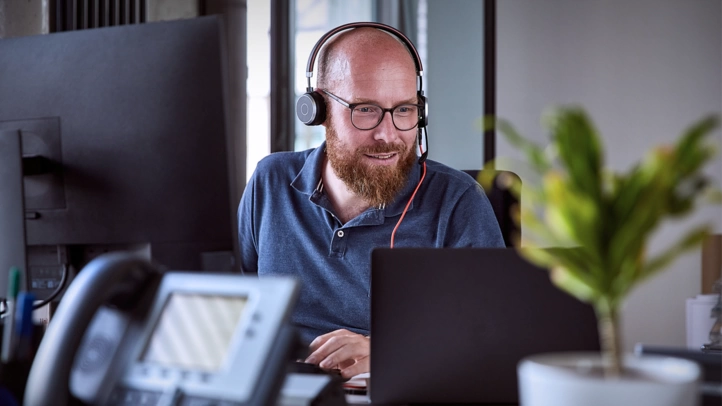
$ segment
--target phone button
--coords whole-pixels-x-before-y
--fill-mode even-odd
[[[179,406],[243,406],[243,403],[227,400],[215,399],[211,399],[199,397],[184,397]]]
[[[170,375],[170,370],[166,368],[161,368],[160,371],[160,375],[163,379],[167,379]]]
[[[177,405],[182,397],[183,393],[181,389],[177,386],[173,386],[167,390],[166,389],[155,404],[159,406],[172,406]]]

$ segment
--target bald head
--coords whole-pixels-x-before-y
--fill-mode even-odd
[[[405,65],[413,71],[414,77],[416,72],[415,62],[410,52],[399,39],[388,33],[375,28],[367,27],[362,27],[342,32],[330,40],[322,49],[319,56],[317,87],[322,89],[333,88],[339,82],[347,80],[351,75],[367,75],[369,66],[379,66],[384,63],[391,61]]]

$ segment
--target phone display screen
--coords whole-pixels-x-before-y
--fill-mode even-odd
[[[176,293],[172,293],[166,302],[157,323],[141,357],[141,361],[190,370],[215,371],[221,367],[227,354],[239,321],[242,317],[247,301],[247,297],[242,297]]]

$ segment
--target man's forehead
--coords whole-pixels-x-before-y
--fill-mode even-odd
[[[415,73],[411,70],[407,69],[392,69],[388,70],[370,69],[350,69],[345,71],[340,75],[334,75],[328,83],[330,85],[338,91],[342,91],[348,97],[362,98],[367,96],[384,94],[393,95],[393,98],[402,101],[414,98],[417,90],[417,85]]]
[[[362,79],[354,78],[346,82],[339,84],[335,90],[339,92],[339,95],[348,98],[347,102],[352,103],[372,103],[386,106],[417,102],[417,91],[415,81],[405,78],[401,80],[372,78],[368,79]]]
[[[403,55],[387,50],[387,51],[375,53],[358,53],[352,52],[340,54],[337,57],[330,60],[329,72],[340,77],[353,77],[359,80],[372,80],[380,78],[395,80],[399,80],[410,79],[415,81],[416,73],[415,66],[412,61],[404,58]]]
[[[328,43],[331,45],[331,59],[351,61],[351,63],[363,62],[370,60],[385,60],[391,58],[396,59],[404,63],[411,63],[415,72],[416,68],[412,55],[404,43],[398,38],[387,32],[372,28],[364,27],[355,29],[339,34]]]

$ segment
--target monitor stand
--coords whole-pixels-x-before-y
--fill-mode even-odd
[[[18,130],[0,131],[0,297],[6,297],[9,271],[11,267],[18,267],[23,273],[20,287],[22,291],[27,289],[26,243],[23,174],[22,147],[21,132]]]

